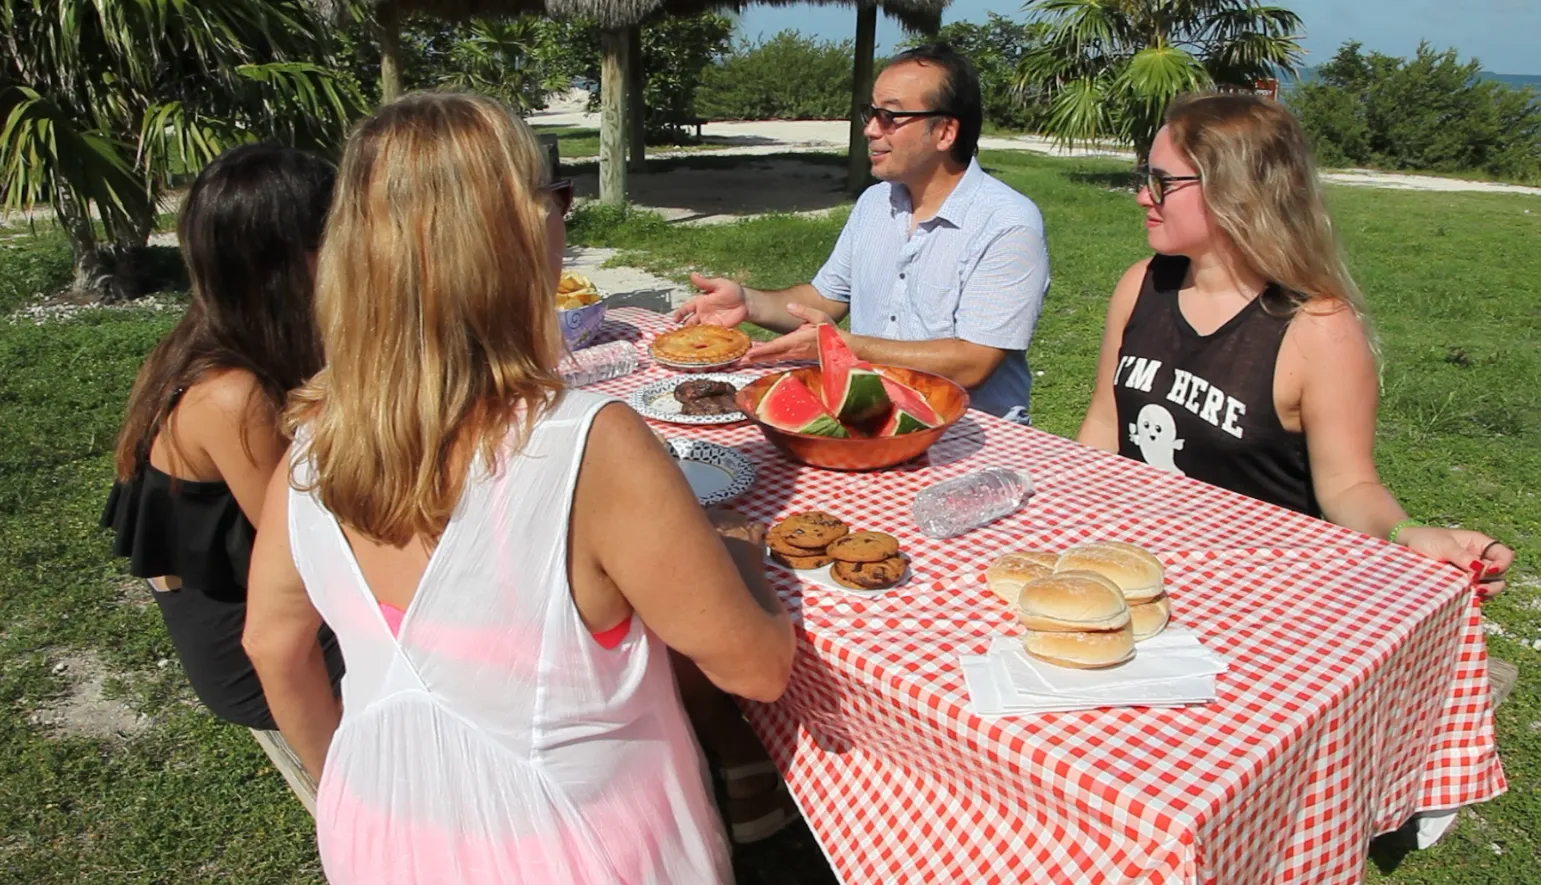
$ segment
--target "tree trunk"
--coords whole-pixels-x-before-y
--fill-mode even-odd
[[[629,145],[629,171],[640,172],[645,168],[646,109],[644,95],[644,75],[640,26],[633,26],[627,30],[628,43],[627,66],[627,110]]]
[[[73,293],[95,296],[102,291],[106,277],[102,253],[99,249],[88,208],[77,201],[74,194],[66,188],[59,188],[56,211],[59,223],[69,239],[73,262],[73,269],[70,289]]]
[[[388,2],[378,7],[376,15],[378,39],[381,56],[381,103],[387,103],[397,98],[402,94],[403,88],[400,61],[400,24],[399,13],[394,4]]]
[[[110,274],[101,300],[108,303],[130,300],[140,297],[149,288],[146,264],[147,242],[156,222],[155,201],[151,201],[143,215],[128,219],[103,217],[103,227],[112,243],[107,257],[110,264]]]
[[[864,4],[858,7],[857,18],[855,55],[853,69],[847,189],[850,194],[858,194],[865,189],[870,179],[870,164],[859,109],[871,102],[877,11],[876,5]]]
[[[601,118],[599,175],[600,179],[600,201],[606,203],[621,204],[626,201],[625,131],[626,113],[626,80],[628,39],[626,29],[606,29],[601,32]]]

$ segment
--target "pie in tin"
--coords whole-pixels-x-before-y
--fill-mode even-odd
[[[749,337],[739,329],[704,324],[679,328],[658,336],[651,345],[651,353],[658,362],[680,365],[719,365],[735,361],[746,354],[751,344]]]

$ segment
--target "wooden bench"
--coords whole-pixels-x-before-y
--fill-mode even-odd
[[[1490,691],[1495,709],[1505,701],[1515,687],[1518,676],[1518,668],[1516,664],[1494,658],[1489,657],[1489,669]]]
[[[291,790],[310,814],[314,817],[317,785],[303,766],[298,757],[279,732],[251,729],[253,737],[269,758],[276,769],[281,773]]]
[[[702,128],[709,120],[691,115],[668,115],[663,118],[663,122],[670,126],[682,129],[694,128],[695,137],[698,141],[702,136]]]

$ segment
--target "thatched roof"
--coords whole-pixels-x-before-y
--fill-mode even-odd
[[[790,5],[800,0],[369,0],[371,6],[393,5],[401,13],[424,13],[448,19],[507,16],[534,13],[560,18],[589,18],[608,28],[624,27],[636,24],[658,11],[678,15],[692,15],[711,9],[737,12],[750,5]],[[939,26],[941,14],[952,0],[802,0],[825,5],[875,5],[912,31],[931,32]],[[340,0],[314,0],[319,7],[333,15],[340,14],[345,4]]]

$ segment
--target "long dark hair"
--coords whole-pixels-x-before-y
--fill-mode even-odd
[[[191,186],[180,215],[177,230],[191,285],[191,302],[182,320],[153,350],[137,375],[116,449],[117,477],[128,479],[148,456],[153,438],[182,391],[212,369],[242,369],[254,375],[274,416],[281,412],[288,394],[321,368],[322,354],[312,309],[312,255],[319,249],[336,173],[328,163],[303,151],[271,144],[252,144],[231,149],[206,166]]]

